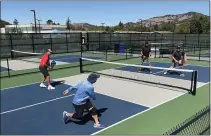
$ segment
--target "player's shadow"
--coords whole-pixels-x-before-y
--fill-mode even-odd
[[[84,116],[82,117],[83,118],[77,121],[76,122],[74,118],[74,121],[73,119],[69,119],[66,123],[66,124],[70,123],[74,123],[78,125],[84,125],[88,122],[90,121],[94,121],[90,114],[86,111],[85,113],[84,111]],[[103,113],[109,108],[102,108],[97,110],[98,116],[99,117],[103,116],[102,115],[102,113]]]
[[[180,73],[176,71],[169,71],[169,74],[172,75],[180,75]]]
[[[58,85],[64,84],[64,80],[60,80],[62,81],[54,81],[50,84],[54,87]]]

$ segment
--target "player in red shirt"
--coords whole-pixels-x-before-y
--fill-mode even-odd
[[[50,84],[50,76],[48,72],[48,70],[52,69],[52,67],[50,65],[50,56],[52,52],[51,49],[48,49],[47,51],[42,57],[40,61],[39,69],[40,71],[43,75],[44,76],[42,81],[40,85],[40,87],[44,87],[42,88],[46,87],[44,83],[45,80],[47,80],[48,86],[48,90],[51,90],[56,88],[54,87]]]

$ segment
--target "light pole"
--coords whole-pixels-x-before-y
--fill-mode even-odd
[[[41,20],[37,19],[36,19],[39,23],[39,33],[41,33],[40,21],[43,21],[40,19]]]
[[[36,14],[35,10],[29,10],[32,11],[34,13],[34,17],[35,29],[36,34],[37,32],[36,19]]]

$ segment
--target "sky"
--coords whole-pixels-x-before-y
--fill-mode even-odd
[[[110,26],[117,25],[120,21],[124,23],[129,22],[136,22],[140,19],[148,19],[152,17],[165,15],[168,14],[179,14],[188,12],[192,11],[202,13],[209,16],[209,1],[128,1],[95,1],[86,1],[17,1],[3,1],[1,5],[1,19],[13,23],[14,18],[18,20],[19,24],[29,24],[33,22],[33,12],[29,11],[32,9],[36,10],[36,18],[42,20],[40,24],[46,24],[47,19],[50,19],[57,23],[64,24],[69,16],[72,23],[82,23],[86,22],[90,24],[97,25],[101,25],[101,23],[105,23],[106,26]]]

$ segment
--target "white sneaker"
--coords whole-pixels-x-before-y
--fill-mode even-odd
[[[164,75],[168,74],[166,73],[168,72],[164,72]]]
[[[185,74],[180,74],[181,77],[185,77]]]
[[[40,86],[41,88],[45,88],[47,86],[43,83],[41,83]]]
[[[56,88],[50,85],[48,86],[48,90],[54,90]]]

